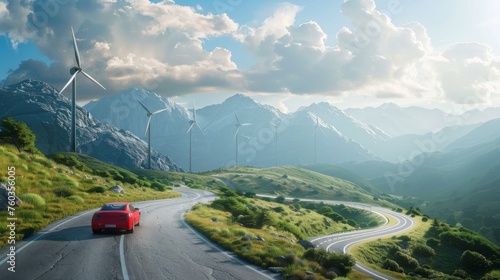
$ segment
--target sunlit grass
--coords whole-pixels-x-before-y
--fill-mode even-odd
[[[349,225],[338,223],[313,211],[307,209],[293,210],[289,207],[282,204],[255,199],[246,198],[248,208],[269,209],[271,213],[271,225],[265,225],[261,228],[252,228],[246,227],[234,221],[231,213],[217,210],[205,204],[199,204],[193,207],[185,216],[187,222],[215,243],[224,248],[233,252],[239,257],[253,264],[264,268],[285,266],[287,276],[304,276],[306,271],[313,271],[318,279],[325,279],[326,272],[316,263],[302,259],[305,249],[297,243],[299,239],[322,235],[341,230],[352,229]],[[280,229],[272,225],[282,223],[288,224],[286,229]],[[277,213],[271,210],[283,206],[283,212]],[[286,258],[290,262],[285,264],[279,261],[279,258]]]
[[[1,145],[0,150],[0,180],[6,183],[8,175],[8,166],[15,166],[16,195],[24,202],[20,207],[15,207],[14,217],[18,218],[16,226],[16,239],[20,240],[41,229],[53,221],[81,211],[99,207],[110,200],[137,201],[177,197],[181,195],[174,191],[159,192],[148,188],[138,188],[131,184],[121,182],[108,178],[104,178],[69,168],[69,167],[57,164],[41,155],[18,154],[16,148]],[[7,217],[10,217],[7,211],[1,211],[0,216],[0,247],[5,246],[7,239]],[[99,185],[110,187],[117,184],[125,188],[127,194],[118,194],[109,191],[105,188],[103,193],[88,193],[84,191]]]

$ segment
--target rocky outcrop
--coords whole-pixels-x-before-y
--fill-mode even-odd
[[[7,210],[10,205],[9,204],[8,185],[5,183],[1,182],[0,185],[0,211],[4,211]],[[14,196],[14,199],[10,201],[14,201],[15,205],[16,206],[20,206],[22,203],[21,199],[17,198],[19,197]]]
[[[54,88],[43,82],[31,80],[26,80],[22,82],[0,89],[0,98],[3,110],[0,114],[0,118],[11,117],[16,120],[25,122],[36,135],[36,147],[45,154],[69,151],[71,124],[71,102]],[[110,163],[130,169],[141,168],[147,168],[148,161],[147,156],[147,143],[130,132],[115,127],[109,124],[101,123],[83,108],[77,107],[77,151],[86,154],[105,162]],[[168,157],[152,150],[152,169],[174,171],[182,171],[182,169]]]

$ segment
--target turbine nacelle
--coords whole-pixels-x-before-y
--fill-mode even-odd
[[[82,71],[82,68],[78,67],[75,66],[75,67],[70,68],[70,74],[73,75],[77,72]]]

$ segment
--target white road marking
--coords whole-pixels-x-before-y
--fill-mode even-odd
[[[61,223],[56,226],[45,232],[41,233],[37,236],[18,249],[16,249],[16,254],[20,252],[24,249],[30,245],[35,241],[39,239],[45,235],[55,230],[61,226],[79,217],[89,213],[90,212],[95,211],[94,208],[93,210],[89,210],[81,213],[81,214],[75,216]],[[0,266],[8,260],[8,256],[0,261]]]
[[[120,262],[121,269],[124,280],[129,280],[129,276],[127,271],[125,259],[124,252],[124,235],[121,235],[119,248]]]
[[[235,261],[261,275],[269,279],[274,279],[274,278],[262,272],[251,266],[246,264],[238,258],[231,255],[226,251],[220,248],[215,244],[201,235],[195,230],[186,222],[184,217],[186,213],[182,213],[181,217],[182,223],[186,226],[201,239],[206,243],[212,247],[219,251],[225,255],[229,258]]]

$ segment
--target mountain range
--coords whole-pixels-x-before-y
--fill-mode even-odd
[[[36,135],[36,147],[45,154],[69,151],[69,145],[71,121],[71,104],[69,100],[58,92],[58,90],[43,82],[32,80],[25,81],[0,89],[0,98],[3,110],[0,114],[0,118],[11,117],[16,120],[25,122]],[[111,163],[131,169],[147,167],[147,144],[142,140],[129,131],[120,129],[96,119],[85,109],[77,107],[77,150],[108,163]],[[175,171],[182,171],[181,167],[176,164],[169,158],[153,151],[152,156],[152,165],[155,169]]]
[[[376,108],[342,110],[324,102],[303,107],[292,113],[286,114],[271,106],[261,104],[243,94],[236,94],[221,103],[208,106],[196,110],[196,123],[192,131],[192,172],[200,172],[236,165],[263,167],[278,165],[322,166],[321,169],[356,181],[367,189],[376,189],[381,192],[412,198],[423,208],[441,217],[459,211],[458,217],[474,219],[477,214],[497,222],[500,198],[497,191],[500,178],[497,171],[500,166],[500,109],[472,110],[463,114],[450,114],[439,110],[414,107],[403,108],[393,104],[385,104]],[[77,142],[79,151],[106,162],[131,169],[147,167],[146,127],[148,117],[139,100],[152,111],[165,110],[151,117],[152,141],[152,168],[158,170],[185,171],[190,165],[190,136],[188,130],[194,119],[194,109],[189,109],[153,92],[138,88],[131,89],[94,101],[77,110]],[[0,89],[0,99],[5,110],[0,114],[0,118],[11,116],[26,123],[37,136],[36,145],[44,154],[69,151],[70,101],[49,85],[40,81],[26,80],[20,83]],[[478,206],[471,212],[459,212],[474,205]]]

